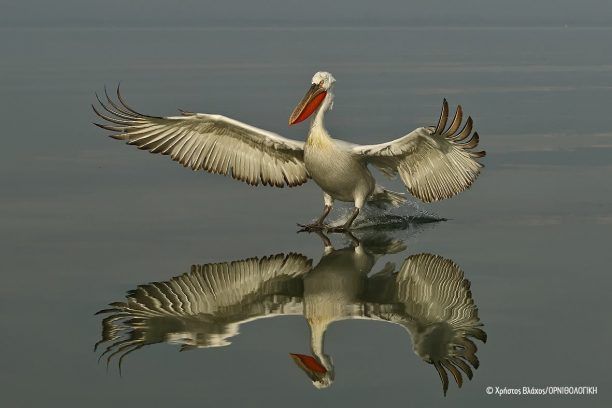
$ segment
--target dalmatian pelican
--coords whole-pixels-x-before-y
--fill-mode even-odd
[[[122,140],[143,150],[169,156],[174,160],[191,169],[226,175],[255,186],[262,184],[278,187],[302,185],[311,178],[324,192],[324,212],[312,223],[300,225],[308,230],[348,231],[365,203],[379,207],[398,206],[406,201],[404,194],[391,191],[376,183],[369,166],[373,166],[389,177],[399,176],[411,194],[425,202],[433,202],[451,197],[469,188],[478,176],[483,166],[476,160],[486,155],[484,151],[472,151],[479,143],[478,133],[472,133],[473,122],[470,116],[463,124],[463,111],[459,104],[449,126],[449,106],[445,100],[436,126],[418,128],[404,136],[386,143],[367,145],[358,145],[332,138],[324,125],[325,114],[331,109],[334,101],[334,78],[329,72],[317,72],[312,79],[310,88],[289,117],[289,125],[294,125],[312,117],[306,142],[288,139],[279,135],[218,114],[195,113],[182,111],[180,116],[158,117],[138,113],[127,104],[117,88],[118,101],[113,101],[106,93],[106,101],[98,100],[104,111],[92,106],[96,114],[110,123],[94,123],[99,127],[112,132],[111,137]],[[354,203],[354,208],[350,216],[342,226],[332,228],[324,224],[335,200]]]

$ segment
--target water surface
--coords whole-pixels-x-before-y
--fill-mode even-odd
[[[3,153],[0,170],[3,283],[0,288],[3,368],[0,375],[6,406],[214,405],[291,406],[364,406],[422,404],[500,405],[564,406],[609,404],[609,346],[612,332],[608,302],[612,216],[612,125],[609,113],[612,78],[612,30],[567,28],[283,28],[270,26],[254,28],[163,29],[49,28],[4,28],[0,37],[0,76]],[[253,188],[219,176],[189,172],[166,158],[150,156],[105,137],[102,131],[92,126],[94,92],[122,81],[124,95],[138,110],[157,115],[175,114],[176,108],[224,114],[293,138],[305,138],[305,126],[286,127],[287,118],[315,71],[325,69],[337,77],[335,109],[327,116],[331,134],[358,143],[385,141],[435,121],[443,97],[472,115],[487,154],[484,172],[473,188],[454,199],[419,207],[449,220],[423,228],[386,232],[406,245],[405,250],[378,258],[371,274],[392,262],[398,269],[408,257],[428,253],[454,262],[471,284],[471,295],[488,338],[486,344],[476,341],[480,366],[460,390],[452,380],[445,398],[436,370],[414,352],[411,339],[401,327],[365,319],[344,320],[330,325],[325,338],[326,352],[334,358],[335,380],[326,390],[317,390],[287,354],[309,352],[309,327],[300,315],[263,319],[243,324],[229,346],[177,352],[180,346],[162,343],[140,348],[124,361],[122,377],[113,364],[107,371],[92,348],[101,338],[101,317],[93,314],[111,302],[124,301],[127,292],[147,282],[164,282],[199,265],[297,253],[317,264],[323,247],[317,235],[296,234],[296,223],[312,219],[322,208],[321,193],[313,183],[294,189]],[[524,386],[597,385],[598,396],[504,398],[485,395],[486,386]],[[352,245],[348,239],[335,235],[331,240],[337,249]],[[385,185],[401,190],[398,180]]]

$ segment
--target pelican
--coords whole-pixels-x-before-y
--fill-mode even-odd
[[[472,133],[473,121],[469,116],[463,125],[463,112],[460,104],[448,126],[449,106],[445,100],[436,126],[418,128],[404,136],[386,143],[367,145],[358,145],[332,138],[325,127],[324,117],[334,104],[334,78],[329,72],[317,72],[312,79],[310,88],[289,117],[289,125],[294,125],[312,117],[306,142],[296,141],[218,114],[195,113],[182,111],[180,116],[159,117],[142,114],[129,107],[117,87],[117,101],[113,101],[106,92],[106,103],[97,97],[105,113],[92,105],[96,115],[110,123],[94,123],[99,127],[112,132],[111,137],[150,152],[166,155],[188,168],[226,175],[255,186],[260,184],[278,187],[302,185],[311,178],[323,191],[323,213],[313,222],[301,225],[308,230],[321,229],[347,231],[365,204],[381,207],[398,206],[407,200],[403,193],[393,192],[376,183],[369,166],[373,166],[389,177],[399,176],[411,194],[425,202],[431,202],[451,197],[469,188],[478,176],[482,166],[476,159],[486,156],[484,151],[471,151],[480,143],[477,132]],[[331,210],[335,200],[354,203],[353,212],[342,226],[331,228],[323,224]]]
[[[120,370],[123,358],[134,350],[157,343],[172,343],[181,345],[181,351],[190,349],[228,346],[244,324],[251,324],[260,319],[290,315],[303,316],[310,329],[310,354],[290,353],[291,358],[318,389],[331,386],[336,376],[332,358],[324,351],[325,332],[332,323],[348,319],[364,319],[395,324],[405,329],[411,337],[414,351],[423,361],[434,366],[440,377],[445,396],[449,385],[449,372],[461,388],[464,373],[470,380],[473,374],[472,369],[478,367],[477,349],[470,337],[486,341],[467,280],[461,270],[453,261],[427,253],[409,256],[398,271],[392,263],[387,263],[378,273],[370,274],[377,260],[385,254],[400,252],[406,248],[402,241],[383,236],[354,241],[349,246],[336,250],[326,236],[319,232],[324,240],[324,254],[314,268],[310,259],[298,253],[282,254],[236,261],[193,266],[189,272],[166,281],[142,285],[128,293],[124,302],[111,303],[111,308],[98,312],[107,315],[102,322],[102,339],[95,345],[106,344],[105,350],[99,357],[107,356],[107,363],[118,357]]]

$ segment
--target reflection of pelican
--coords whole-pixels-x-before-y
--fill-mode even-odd
[[[481,166],[475,159],[485,156],[485,152],[473,152],[479,141],[478,133],[472,134],[472,119],[468,118],[462,128],[462,108],[458,106],[453,119],[447,128],[449,110],[446,99],[436,127],[421,127],[400,138],[386,143],[371,145],[355,145],[331,138],[324,125],[324,115],[332,107],[334,98],[332,91],[335,80],[329,72],[317,72],[313,77],[311,87],[290,116],[289,123],[296,124],[315,114],[305,143],[285,138],[281,136],[220,115],[182,112],[182,116],[156,117],[141,114],[128,107],[117,90],[119,104],[107,97],[107,103],[99,101],[107,113],[103,114],[94,108],[97,115],[111,123],[96,125],[112,132],[113,137],[148,151],[168,155],[186,167],[230,176],[253,185],[298,186],[312,178],[324,192],[324,213],[308,228],[324,228],[323,221],[331,210],[334,200],[354,203],[353,213],[341,229],[348,229],[365,203],[377,206],[397,206],[406,201],[402,194],[390,191],[377,184],[367,165],[375,166],[388,176],[399,175],[410,192],[423,201],[430,202],[448,198],[468,188],[478,176]]]
[[[463,381],[461,372],[472,378],[471,366],[477,369],[476,347],[470,337],[486,341],[469,288],[469,281],[463,278],[463,272],[450,260],[426,253],[409,256],[398,271],[389,262],[377,273],[369,275],[379,255],[397,252],[405,248],[400,241],[387,238],[364,240],[354,245],[336,251],[324,235],[325,253],[314,268],[311,261],[300,254],[278,255],[224,263],[193,266],[190,272],[166,281],[142,285],[128,294],[125,302],[112,303],[112,308],[101,312],[110,314],[103,320],[102,343],[108,342],[104,354],[109,362],[113,356],[119,356],[119,365],[126,355],[143,346],[163,342],[180,344],[182,349],[228,346],[232,337],[238,334],[240,325],[257,319],[282,315],[304,315],[310,328],[312,356],[303,354],[290,354],[294,361],[310,378],[317,387],[328,387],[334,380],[334,367],[331,359],[324,351],[324,337],[329,324],[346,319],[370,319],[399,324],[410,333],[415,353],[425,361],[434,365],[441,378],[445,394],[448,387],[448,372],[461,387]]]

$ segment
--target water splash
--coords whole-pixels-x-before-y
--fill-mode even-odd
[[[409,201],[397,208],[382,209],[369,206],[364,207],[353,224],[351,230],[401,230],[409,228],[416,225],[446,221],[446,219],[421,208],[418,203]],[[334,227],[343,225],[350,216],[352,212],[352,208],[348,207],[340,207],[335,211],[335,216],[329,223],[330,226]]]

